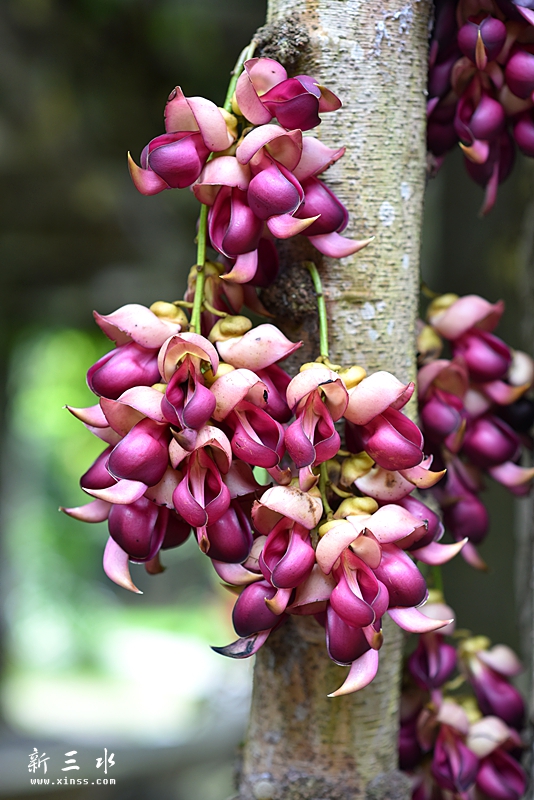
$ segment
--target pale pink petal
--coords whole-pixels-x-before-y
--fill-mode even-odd
[[[128,590],[138,594],[143,594],[133,583],[130,575],[128,554],[120,548],[118,544],[110,536],[105,548],[103,560],[103,566],[105,574],[114,582],[118,585]]]
[[[116,401],[128,406],[136,410],[146,417],[163,424],[167,421],[161,410],[161,406],[163,395],[160,391],[147,386],[139,386],[126,390]]]
[[[343,258],[358,252],[372,242],[374,237],[364,240],[352,240],[342,236],[336,232],[327,233],[314,236],[308,236],[309,240],[317,250],[328,257],[335,258]]]
[[[343,551],[357,538],[365,527],[370,517],[369,515],[361,515],[361,517],[352,517],[353,523],[343,520],[339,520],[337,524],[329,529],[321,538],[318,543],[316,551],[316,559],[323,572],[328,575]],[[359,525],[359,530],[355,525]]]
[[[185,449],[173,438],[169,445],[169,456],[170,462],[173,468],[176,469],[182,461],[190,455],[190,451]]]
[[[438,359],[424,366],[419,370],[417,379],[418,387],[418,396],[422,399],[435,381],[438,387],[447,391],[461,398],[465,395],[469,382],[467,370],[464,361],[459,359],[451,361],[444,359]]]
[[[188,354],[195,356],[209,363],[213,372],[216,373],[219,364],[219,360],[217,352],[212,344],[204,337],[199,334],[186,332],[175,335],[169,338],[163,344],[158,355],[158,367],[165,380],[168,382],[174,373],[177,364],[182,358]]]
[[[265,598],[265,603],[271,612],[277,615],[284,613],[292,593],[294,589],[281,589],[279,588],[271,599]]]
[[[274,486],[263,493],[260,502],[255,504],[252,511],[252,516],[256,527],[260,533],[269,533],[272,528],[267,528],[266,520],[270,521],[273,517],[273,511],[278,518],[285,517],[294,521],[309,530],[313,529],[320,521],[323,509],[321,499],[301,491],[293,486]]]
[[[328,600],[332,591],[336,587],[336,582],[333,576],[324,574],[318,564],[315,564],[309,577],[301,584],[297,587],[294,602],[285,610],[289,613],[293,613],[294,610],[306,605],[318,603]]]
[[[220,470],[226,474],[228,471],[232,462],[232,451],[230,442],[224,432],[215,426],[205,425],[199,432],[195,446],[195,450],[209,446],[216,449],[213,452],[213,456]]]
[[[485,395],[498,405],[508,405],[513,403],[521,397],[528,389],[530,385],[529,383],[517,386],[513,386],[501,380],[494,380],[496,381],[486,382],[480,386]]]
[[[463,708],[456,703],[452,701],[445,700],[441,705],[438,712],[437,717],[438,722],[448,725],[454,728],[463,735],[467,735],[469,730],[469,723],[467,715]]]
[[[80,408],[65,406],[70,413],[85,424],[91,427],[104,428],[108,427],[109,423],[103,413],[100,404],[85,408]]]
[[[256,249],[237,256],[234,265],[229,273],[224,274],[221,276],[227,283],[245,284],[252,280],[256,274],[258,263],[258,250]]]
[[[441,620],[431,619],[422,613],[416,607],[395,607],[388,609],[388,613],[395,623],[404,630],[414,633],[420,634],[438,630],[443,628],[452,622],[452,619],[446,620]]]
[[[531,385],[534,383],[534,361],[526,352],[515,350],[512,353],[512,361],[507,374],[507,380],[514,386],[522,386],[526,384]]]
[[[487,412],[491,407],[491,403],[488,398],[484,396],[481,392],[471,387],[467,391],[463,399],[464,407],[471,418],[475,418]]]
[[[498,747],[504,744],[510,737],[510,730],[503,720],[495,716],[486,716],[470,725],[469,733],[466,741],[467,747],[480,758],[486,757]]]
[[[497,325],[504,310],[503,300],[493,304],[483,298],[476,295],[467,295],[461,297],[445,310],[432,315],[430,319],[431,325],[444,337],[452,340],[456,339],[472,327],[476,327],[486,331],[492,331]]]
[[[216,407],[212,417],[217,421],[221,421],[234,409],[237,404],[246,398],[251,402],[260,407],[266,404],[267,400],[264,395],[267,391],[267,387],[253,371],[241,368],[223,375],[212,384],[211,391],[216,399]]]
[[[301,346],[302,342],[293,343],[275,326],[267,323],[258,326],[240,337],[229,339],[223,342],[217,342],[217,348],[222,359],[236,368],[244,367],[253,370],[263,369],[274,363],[286,358]]]
[[[380,546],[373,536],[367,534],[362,536],[358,536],[350,545],[350,549],[372,569],[376,569],[380,564],[382,553]],[[346,518],[354,524],[355,517]]]
[[[228,130],[226,122],[219,108],[211,101],[202,97],[189,97],[187,101],[192,111],[198,126],[201,135],[205,145],[212,152],[219,152],[227,149],[233,142],[233,138]]]
[[[475,164],[485,164],[488,158],[490,150],[490,145],[488,141],[475,139],[472,145],[467,146],[460,142],[459,145],[465,157]]]
[[[467,538],[451,544],[441,544],[437,542],[433,542],[421,548],[415,550],[411,550],[411,554],[415,559],[420,560],[424,563],[431,565],[441,565],[446,563],[456,556],[468,542]]]
[[[508,677],[512,677],[517,675],[523,671],[523,665],[512,649],[505,645],[500,644],[494,646],[488,650],[481,650],[477,653],[477,657],[490,668]]]
[[[261,148],[268,145],[267,150],[272,157],[292,172],[300,161],[302,155],[303,139],[301,130],[288,131],[277,125],[263,125],[252,130],[244,139],[236,151],[236,160],[243,165],[247,165]]]
[[[289,384],[286,391],[286,397],[289,408],[293,410],[301,399],[307,395],[321,384],[338,380],[338,375],[320,364],[312,367],[301,372],[294,377]]]
[[[360,690],[369,684],[377,674],[379,661],[378,650],[370,649],[357,660],[353,662],[346,679],[342,686],[334,692],[328,695],[328,697],[335,697],[351,693]]]
[[[310,177],[320,174],[336,161],[343,156],[346,148],[332,149],[316,138],[311,136],[304,136],[302,142],[302,155],[297,167],[292,171],[295,178],[300,182]]]
[[[111,504],[102,500],[95,500],[82,506],[68,508],[64,507],[60,507],[61,511],[74,518],[85,522],[96,523],[104,521],[108,518],[109,512],[111,508]]]
[[[414,387],[413,383],[403,384],[394,375],[385,371],[379,371],[366,377],[358,384],[349,390],[349,402],[345,414],[345,418],[358,425],[363,425],[367,424],[378,415],[382,413],[391,406],[397,411],[407,403],[413,393]]]
[[[180,87],[176,86],[170,93],[164,111],[166,133],[187,132],[191,132],[198,131],[198,125],[191,109]]]
[[[291,216],[291,214],[283,214],[270,217],[267,221],[267,226],[272,235],[280,239],[288,239],[301,233],[318,219],[320,215],[315,216],[308,218],[302,219]]]
[[[367,473],[363,476],[357,479],[354,484],[362,493],[379,501],[387,503],[393,503],[409,495],[413,490],[413,484],[403,478],[399,472],[394,472],[388,471],[380,467],[375,466]]]
[[[431,460],[425,459],[421,464],[411,468],[399,471],[403,477],[419,489],[425,489],[430,488],[437,484],[443,477],[446,473],[446,469],[435,472],[429,470],[425,465],[430,464]]]
[[[129,406],[117,401],[101,397],[100,404],[105,416],[113,430],[121,436],[125,436],[135,424],[136,425],[145,415]]]
[[[245,118],[256,125],[264,125],[270,122],[272,115],[261,102],[249,76],[246,71],[243,71],[237,82],[235,95],[240,111]]]
[[[522,486],[529,483],[534,477],[534,468],[530,468],[522,467],[512,462],[505,462],[495,467],[491,467],[488,471],[495,480],[510,488]]]
[[[83,489],[88,494],[106,502],[121,505],[127,505],[134,502],[144,495],[147,488],[146,484],[138,481],[132,481],[124,479],[114,484],[110,487],[102,489]]]
[[[151,196],[159,193],[162,191],[170,188],[169,184],[151,169],[146,169],[139,167],[128,152],[128,168],[133,182],[137,190],[144,196]]]
[[[276,60],[269,58],[253,58],[246,61],[244,66],[246,72],[250,77],[257,92],[261,96],[267,92],[276,85],[287,79],[287,73],[284,67]]]
[[[154,502],[158,505],[173,509],[172,496],[173,492],[183,477],[181,473],[170,467],[168,467],[163,477],[158,484],[148,488],[145,495],[148,499]]]
[[[483,571],[487,571],[488,567],[486,563],[479,554],[475,545],[469,541],[462,550],[462,556],[467,563],[474,568]]]
[[[233,564],[221,562],[212,559],[212,564],[219,577],[227,583],[236,586],[245,586],[249,584],[263,579],[263,574],[251,572],[241,564]]]
[[[180,325],[157,317],[149,308],[139,304],[128,304],[107,315],[100,315],[97,311],[93,312],[97,324],[110,339],[120,345],[133,341],[149,349],[159,348],[170,336],[180,332]]]
[[[197,181],[191,188],[199,201],[209,206],[213,205],[216,196],[221,186],[236,187],[243,191],[247,190],[251,175],[249,167],[241,165],[234,156],[220,156],[207,163]]]
[[[94,435],[100,439],[108,444],[115,445],[121,440],[122,436],[115,431],[109,426],[105,428],[95,427],[88,425],[84,426]]]
[[[407,536],[417,528],[427,528],[421,521],[401,506],[394,504],[390,504],[380,507],[367,521],[366,526],[374,535],[381,544],[395,542]]]

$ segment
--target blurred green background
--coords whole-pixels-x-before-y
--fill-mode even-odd
[[[106,525],[85,525],[59,514],[56,508],[85,502],[77,480],[102,448],[62,406],[92,404],[84,379],[86,370],[110,345],[91,320],[93,308],[107,314],[124,303],[179,299],[193,258],[196,205],[190,192],[167,192],[148,199],[135,192],[126,169],[126,150],[137,160],[144,145],[163,130],[163,109],[168,92],[179,82],[186,95],[202,95],[221,103],[235,58],[265,17],[265,0],[198,0],[4,0],[0,5],[0,175],[2,206],[0,221],[0,376],[2,389],[3,523],[1,574],[3,672],[0,797],[23,797],[29,790],[27,755],[36,747],[62,765],[67,750],[77,748],[79,764],[94,762],[92,751],[114,746],[118,787],[106,790],[115,797],[164,800],[222,800],[231,794],[232,755],[246,715],[251,664],[227,661],[209,651],[209,644],[222,645],[233,637],[228,615],[233,601],[221,591],[193,542],[164,556],[167,571],[156,579],[133,567],[134,580],[146,594],[135,597],[109,583],[101,568]],[[532,170],[522,161],[501,190],[496,209],[485,221],[477,217],[482,191],[468,180],[458,153],[452,155],[427,192],[422,270],[425,281],[436,291],[472,292],[507,301],[507,313],[498,331],[513,347],[528,347],[521,334],[520,274],[523,209],[532,192]],[[477,575],[459,559],[445,569],[447,598],[458,612],[458,625],[519,647],[513,600],[513,501],[501,487],[488,491],[493,522],[490,537],[482,549],[491,573]],[[62,797],[100,797],[103,790],[61,788]]]

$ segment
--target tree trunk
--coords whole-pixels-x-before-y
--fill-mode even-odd
[[[324,116],[319,135],[329,146],[346,146],[346,155],[326,173],[325,180],[351,212],[347,235],[358,239],[376,237],[362,253],[338,261],[324,258],[304,244],[285,243],[282,276],[262,297],[288,335],[306,340],[300,361],[318,356],[315,302],[308,274],[298,263],[311,256],[321,271],[329,317],[331,360],[342,365],[360,364],[370,372],[385,368],[404,381],[415,379],[415,327],[419,288],[419,257],[425,170],[425,109],[429,0],[410,0],[402,7],[390,0],[360,3],[352,0],[269,0],[269,25],[261,31],[262,54],[284,59],[309,36],[309,42],[293,72],[311,74],[341,97],[344,109]],[[407,798],[407,781],[397,770],[398,699],[401,632],[387,622],[378,676],[369,687],[352,696],[330,699],[325,696],[343,683],[345,671],[328,660],[323,631],[312,618],[293,617],[272,635],[257,655],[250,725],[244,750],[240,790],[240,800],[351,800],[358,798]]]

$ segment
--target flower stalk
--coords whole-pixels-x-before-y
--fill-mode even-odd
[[[200,212],[199,227],[197,241],[197,263],[196,265],[197,273],[193,305],[190,324],[190,328],[191,332],[200,332],[201,318],[201,313],[203,301],[205,278],[206,247],[208,206],[202,204]]]
[[[328,336],[328,322],[326,306],[320,277],[316,266],[314,262],[308,261],[305,265],[310,274],[316,294],[319,325],[319,340],[321,360],[328,361],[329,357]]]

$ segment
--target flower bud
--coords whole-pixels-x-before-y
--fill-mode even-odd
[[[164,301],[155,301],[149,308],[158,318],[177,323],[181,325],[183,329],[188,326],[189,321],[183,309],[173,303],[169,303]]]
[[[242,316],[231,316],[229,315],[218,320],[212,329],[209,335],[209,341],[213,343],[227,340],[238,336],[242,336],[252,328],[252,323],[249,318]]]

